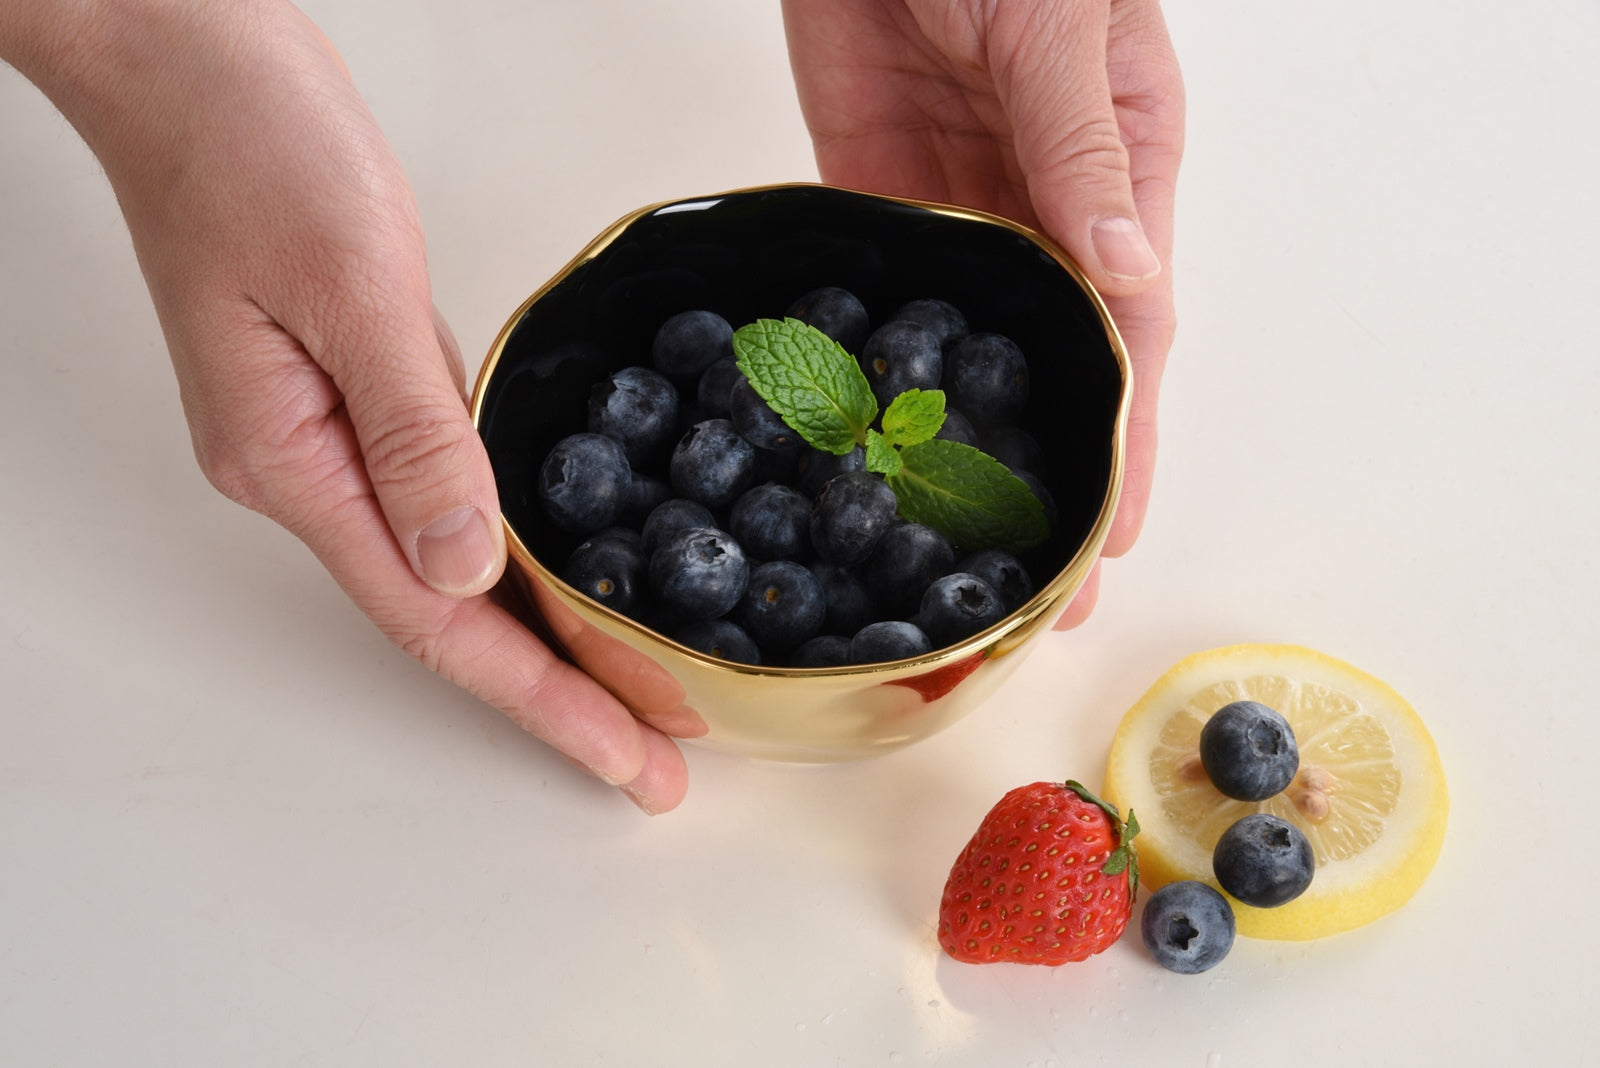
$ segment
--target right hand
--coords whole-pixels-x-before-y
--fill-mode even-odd
[[[783,0],[789,46],[802,106],[823,180],[863,190],[976,207],[1040,228],[1070,252],[1105,298],[1135,366],[1124,483],[1103,555],[1116,557],[1131,548],[1143,524],[1154,470],[1157,392],[1175,328],[1171,267],[1173,204],[1184,130],[1182,80],[1157,0]],[[1090,614],[1098,586],[1099,564],[1056,626],[1073,626]]]

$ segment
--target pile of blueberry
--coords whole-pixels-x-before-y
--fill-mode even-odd
[[[1290,787],[1299,769],[1298,745],[1290,725],[1278,712],[1258,702],[1240,701],[1223,706],[1206,723],[1200,735],[1199,757],[1206,774],[1221,793],[1238,801],[1265,801]],[[1221,887],[1241,903],[1262,909],[1280,906],[1299,896],[1310,884],[1314,869],[1313,851],[1303,832],[1291,822],[1259,811],[1237,821],[1223,833],[1213,851],[1213,873]],[[1204,883],[1187,879],[1166,885],[1148,899],[1141,922],[1141,935],[1155,961],[1182,974],[1208,970],[1229,953],[1235,934],[1235,917],[1226,898]]]
[[[566,582],[595,600],[699,651],[731,661],[803,667],[872,663],[911,657],[954,643],[996,624],[1032,597],[1036,581],[1012,554],[976,546],[956,546],[934,529],[898,518],[895,495],[881,475],[866,471],[863,448],[842,456],[812,448],[767,405],[735,364],[731,324],[713,311],[689,310],[666,319],[653,338],[649,361],[611,373],[590,391],[587,431],[560,439],[541,464],[536,495],[548,521],[583,540],[557,570]],[[863,303],[847,290],[830,287],[804,294],[783,313],[821,330],[857,358],[881,406],[909,388],[945,390],[948,416],[938,436],[982,448],[1013,471],[1037,495],[1053,523],[1053,502],[1038,477],[1044,457],[1037,441],[1016,425],[1028,401],[1028,365],[1018,346],[1000,334],[970,332],[963,314],[944,300],[910,301],[873,329]]]

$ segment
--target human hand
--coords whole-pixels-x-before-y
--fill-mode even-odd
[[[1183,139],[1182,80],[1157,0],[784,0],[785,21],[799,98],[823,180],[861,190],[972,206],[1039,228],[1070,252],[1103,296],[1131,356],[1134,384],[1123,489],[1103,554],[1117,557],[1133,546],[1144,520],[1155,463],[1157,390],[1176,327],[1170,269],[1174,192]],[[1099,566],[1056,626],[1074,626],[1090,615],[1098,589]]]
[[[64,15],[57,5],[0,2],[7,56],[52,98],[94,149],[116,191],[167,340],[200,466],[219,491],[284,525],[308,545],[359,607],[404,651],[481,698],[652,813],[673,808],[686,790],[686,766],[670,735],[703,730],[675,694],[646,689],[615,696],[545,647],[491,593],[505,566],[506,550],[490,465],[463,403],[464,371],[457,345],[433,307],[420,224],[406,177],[330,44],[295,8],[281,0],[182,0],[161,5],[87,4]]]

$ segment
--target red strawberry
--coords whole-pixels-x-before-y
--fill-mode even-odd
[[[1041,782],[1009,791],[988,814],[951,869],[941,901],[939,939],[946,951],[957,960],[973,963],[1003,961],[1055,965],[1082,960],[1109,947],[1121,935],[1130,918],[1138,879],[1136,854],[1130,842],[1139,829],[1131,810],[1125,825],[1116,810],[1075,781],[1063,783]]]

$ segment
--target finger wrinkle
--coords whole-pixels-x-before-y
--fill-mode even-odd
[[[1033,145],[1026,154],[1019,150],[1019,157],[1028,171],[1041,172],[1048,179],[1062,170],[1103,170],[1117,172],[1127,170],[1128,152],[1115,128],[1098,117],[1086,114],[1078,117],[1076,122],[1069,125],[1053,124],[1055,133],[1049,140]]]
[[[380,492],[390,488],[405,489],[420,481],[426,483],[437,480],[440,472],[455,472],[468,469],[475,460],[478,442],[462,409],[441,410],[435,405],[422,404],[409,409],[400,417],[383,413],[368,416],[364,422],[377,425],[382,429],[364,436],[362,451],[370,477]]]

